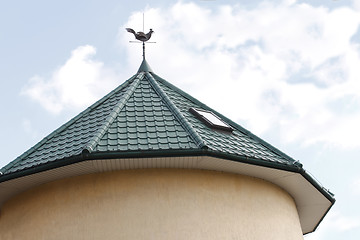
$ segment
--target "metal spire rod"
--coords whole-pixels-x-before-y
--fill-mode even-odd
[[[143,48],[143,60],[145,60],[145,42],[144,41],[142,42]]]
[[[154,32],[151,28],[150,30],[146,35],[144,32],[144,12],[143,15],[143,32],[136,32],[132,29],[130,28],[126,28],[127,31],[133,34],[134,34],[135,38],[141,42],[142,42],[143,48],[143,60],[145,60],[145,42],[146,42],[150,39],[153,32]],[[138,43],[140,42],[134,41],[129,41],[132,42]],[[154,42],[147,42],[150,43],[156,43]]]

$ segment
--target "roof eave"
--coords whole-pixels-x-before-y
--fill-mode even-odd
[[[102,159],[127,158],[142,158],[163,157],[167,157],[171,156],[175,157],[186,156],[209,156],[221,158],[228,160],[249,164],[258,166],[271,168],[300,174],[320,192],[332,203],[335,203],[335,197],[327,190],[301,167],[302,166],[291,164],[293,165],[287,164],[287,165],[275,162],[265,161],[260,159],[237,155],[220,152],[209,149],[184,149],[162,150],[129,151],[123,152],[119,151],[107,152],[90,152],[85,149],[81,154],[74,156],[53,161],[42,165],[38,165],[34,167],[11,173],[2,175],[0,177],[0,183],[5,181],[41,172],[87,160]]]
[[[292,165],[286,166],[276,163],[266,163],[258,159],[221,153],[205,149],[183,149],[181,150],[134,151],[130,152],[116,152],[106,153],[102,152],[88,153],[85,151],[81,154],[70,158],[62,159],[24,170],[0,176],[0,187],[5,186],[11,186],[13,182],[20,184],[28,184],[29,179],[36,179],[50,172],[62,172],[66,171],[71,172],[66,177],[77,176],[88,172],[82,172],[83,166],[79,170],[65,170],[76,168],[77,164],[91,166],[99,164],[106,166],[116,166],[116,164],[106,164],[107,161],[127,161],[134,159],[132,162],[142,161],[156,163],[152,159],[172,159],[171,162],[175,159],[179,159],[200,158],[215,159],[217,164],[206,167],[208,160],[202,161],[194,165],[196,169],[212,170],[233,173],[243,174],[264,179],[273,183],[288,191],[298,205],[299,214],[304,234],[312,232],[317,228],[329,210],[335,202],[333,196],[328,192],[318,183],[303,169]],[[317,211],[317,220],[309,225],[304,219],[309,219],[309,204],[316,207],[319,200],[322,204],[321,211]],[[282,173],[282,177],[274,179],[264,176],[272,173]],[[172,167],[165,164],[164,168],[176,168],[176,164]],[[130,168],[128,169],[140,168],[142,164]],[[154,167],[158,168],[155,163],[153,167],[147,164],[147,167],[153,168]],[[58,174],[55,174],[59,179],[65,178]],[[257,174],[254,175],[254,169],[259,169]],[[55,180],[50,179],[42,183]],[[0,197],[8,199],[4,192],[5,196]],[[6,199],[0,199],[2,203]],[[314,203],[311,199],[317,199]],[[253,170],[245,170],[249,168]],[[110,169],[112,171],[117,169]]]

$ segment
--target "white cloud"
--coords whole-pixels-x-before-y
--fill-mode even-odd
[[[353,8],[357,9],[355,10],[360,10],[360,2],[357,0],[352,0]]]
[[[324,7],[316,7],[297,1],[285,1],[276,4],[265,1],[250,9],[245,8],[239,4],[234,6],[220,5],[215,8],[206,8],[193,3],[179,2],[168,8],[149,8],[145,10],[146,21],[145,32],[151,27],[155,30],[152,40],[158,44],[146,44],[147,58],[155,72],[225,115],[238,122],[245,123],[247,128],[258,135],[275,128],[283,140],[287,142],[295,141],[310,144],[322,142],[343,147],[358,147],[360,143],[355,137],[360,134],[357,124],[360,120],[360,55],[360,41],[352,39],[360,25],[360,13],[353,9],[343,7],[331,10]],[[50,77],[35,76],[31,78],[22,93],[37,101],[50,112],[58,113],[65,109],[80,109],[88,106],[115,86],[114,72],[99,61],[93,60],[96,51],[94,47],[86,45],[75,49],[66,63],[54,71]],[[137,69],[140,63],[142,47],[137,44],[129,44],[127,40],[133,40],[133,36],[125,31],[123,27],[131,27],[137,30],[142,29],[142,11],[131,15],[128,22],[119,30],[119,37],[128,52],[127,62],[130,69]]]
[[[360,228],[360,219],[358,218],[346,216],[341,213],[337,211],[331,210],[321,224],[319,228],[313,233],[309,234],[305,236],[305,240],[312,240],[327,239],[329,236],[330,238],[329,233],[342,235],[344,233],[348,231]]]
[[[353,194],[358,195],[356,196],[360,196],[360,177],[356,178],[358,179],[353,180],[353,181],[350,187],[351,187]]]
[[[158,74],[234,120],[247,123],[249,129],[259,134],[276,127],[284,141],[296,141],[310,144],[321,142],[344,147],[357,147],[360,143],[354,137],[360,133],[357,123],[360,119],[360,110],[356,107],[360,100],[360,70],[359,43],[352,39],[360,24],[360,13],[346,7],[330,10],[325,7],[317,7],[294,1],[284,1],[277,4],[262,2],[255,8],[247,9],[240,5],[232,6],[224,5],[213,9],[200,6],[194,3],[179,2],[170,8],[147,9],[145,13],[147,26],[155,29],[153,39],[157,44],[147,44],[147,57],[154,71]],[[142,12],[134,13],[118,34],[124,43],[133,37],[122,29],[129,26],[141,29]],[[142,49],[135,44],[127,44],[130,66],[138,67]],[[345,98],[352,111],[346,111],[341,104]]]
[[[28,135],[29,136],[34,139],[37,139],[39,134],[34,128],[30,120],[28,119],[23,119],[22,124],[21,124],[24,130]]]
[[[86,46],[81,46],[72,51],[71,56],[66,62],[66,63],[53,72],[49,79],[45,79],[40,76],[35,76],[30,79],[27,85],[22,89],[22,94],[26,95],[38,102],[47,110],[55,114],[59,113],[64,109],[80,109],[88,106],[111,89],[115,85],[114,82],[115,77],[112,71],[105,68],[103,62],[92,60],[92,56],[96,55],[96,50],[93,46],[85,45]]]

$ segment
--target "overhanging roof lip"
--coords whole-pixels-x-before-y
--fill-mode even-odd
[[[297,181],[302,186],[308,186],[307,188],[316,196],[320,197],[323,206],[323,210],[319,212],[316,219],[313,223],[303,230],[303,234],[307,234],[316,230],[319,225],[328,212],[335,203],[335,198],[330,199],[311,182],[305,176],[307,175],[306,171],[301,171],[294,168],[288,169],[280,169],[275,167],[264,166],[256,164],[250,164],[246,160],[255,160],[246,157],[242,158],[232,157],[227,158],[222,154],[217,154],[216,152],[199,149],[189,149],[188,154],[173,154],[177,151],[153,151],[152,156],[143,151],[135,151],[138,152],[132,156],[128,154],[110,155],[105,155],[100,152],[86,156],[80,155],[65,159],[62,159],[51,164],[46,164],[17,172],[8,174],[0,177],[0,186],[7,186],[3,184],[7,181],[16,180],[18,177],[21,185],[25,183],[29,180],[25,180],[21,177],[29,177],[36,180],[36,176],[42,176],[42,174],[52,170],[60,169],[63,167],[79,166],[76,164],[89,164],[90,167],[94,164],[90,162],[107,161],[122,161],[121,159],[128,161],[134,159],[149,159],[147,161],[157,162],[150,160],[154,158],[158,159],[160,155],[164,159],[186,159],[189,157],[199,157],[212,158],[218,161],[222,160],[226,167],[225,168],[218,164],[205,167],[207,161],[200,160],[202,165],[195,165],[185,168],[188,169],[197,169],[212,170],[233,173],[243,174],[251,176],[260,177],[252,174],[254,173],[252,171],[248,172],[248,166],[252,166],[261,171],[279,171],[284,173],[288,172],[289,173],[286,178],[283,177],[275,178],[275,182],[269,177],[262,178],[284,188],[289,194],[293,196],[296,202],[299,200],[301,212],[309,206],[315,206],[311,204],[312,200],[307,200],[307,202],[303,202],[307,197],[306,192],[302,192],[301,188],[297,187]],[[296,184],[291,186],[286,184],[288,178],[293,180]],[[75,171],[72,174],[65,177],[76,176]],[[244,165],[244,172],[238,172],[239,169],[243,169]],[[175,168],[173,167],[165,166],[165,168]],[[149,168],[157,167],[156,164]],[[64,178],[60,176],[57,180]],[[306,221],[306,216],[305,218],[300,218]],[[129,170],[134,168],[125,168]],[[104,171],[113,171],[108,169]],[[53,181],[51,179],[45,182]],[[210,158],[208,162],[212,162]],[[143,167],[135,167],[139,169]],[[102,172],[105,170],[97,170]],[[182,167],[174,167],[177,168],[184,168]],[[233,168],[236,172],[232,171]],[[23,191],[29,188],[27,188],[22,190]],[[139,154],[141,152],[144,154]],[[226,162],[230,164],[229,166]],[[307,183],[306,185],[302,184]]]
[[[277,169],[300,174],[320,192],[327,198],[330,202],[335,203],[335,199],[333,195],[328,191],[317,181],[309,174],[305,170],[302,166],[294,164],[283,164],[274,162],[266,161],[259,159],[216,151],[209,149],[182,149],[180,150],[169,150],[147,151],[120,152],[110,152],[106,153],[98,152],[94,152],[89,154],[88,159],[97,159],[126,158],[145,158],[149,157],[188,156],[208,156],[217,157],[232,161],[265,167]]]
[[[303,233],[303,235],[305,235],[316,231],[316,230],[319,226],[320,224],[323,220],[327,214],[334,205],[336,201],[334,197],[332,202],[331,200],[331,204],[323,215],[321,219],[319,220],[317,224],[313,229],[313,230]]]
[[[92,160],[131,158],[167,157],[171,156],[175,157],[186,156],[207,156],[216,157],[236,162],[270,168],[301,174],[303,177],[333,204],[335,203],[335,197],[328,191],[300,166],[292,164],[283,164],[239,155],[230,154],[209,149],[202,149],[196,148],[194,149],[179,149],[161,150],[129,151],[123,152],[119,151],[115,152],[90,152],[85,149],[81,154],[74,156],[65,158],[39,165],[26,169],[6,174],[0,175],[0,183],[21,177],[69,165],[83,161]]]
[[[32,167],[19,170],[14,172],[6,173],[0,176],[0,183],[27,176],[50,170],[69,165],[77,163],[82,161],[85,160],[82,156],[81,154],[73,156],[64,158],[55,160],[56,161],[47,162],[43,164],[36,165]]]

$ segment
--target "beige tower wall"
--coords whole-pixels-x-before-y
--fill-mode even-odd
[[[147,239],[208,239],[251,240],[292,240],[303,239],[296,207],[293,199],[284,191],[271,183],[258,179],[245,176],[210,171],[169,169],[148,169],[146,170],[128,170],[87,175],[60,180],[42,185],[21,194],[7,201],[1,208],[0,223],[0,239]]]

